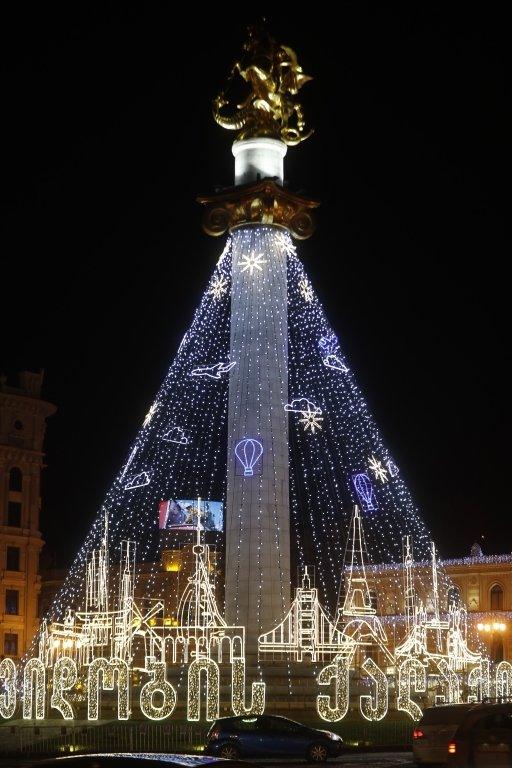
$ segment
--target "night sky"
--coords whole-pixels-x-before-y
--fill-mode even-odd
[[[317,129],[312,139],[289,151],[285,168],[290,188],[321,200],[317,233],[298,250],[386,440],[444,556],[463,556],[477,539],[486,553],[511,552],[509,407],[509,288],[505,273],[510,252],[504,220],[510,185],[511,90],[506,82],[508,27],[495,6],[402,4],[350,2],[337,4],[341,22],[333,23],[325,6],[312,3],[307,11],[266,17],[273,36],[296,50],[305,72],[315,77],[302,91],[307,120]],[[110,4],[53,4],[23,5],[0,20],[2,68],[2,264],[0,275],[2,314],[0,365],[13,382],[17,370],[45,368],[44,396],[60,408],[47,431],[42,530],[57,563],[65,565],[80,544],[153,399],[204,290],[223,244],[203,234],[196,195],[233,182],[232,135],[215,125],[209,109],[245,39],[244,26],[257,19],[217,5],[208,12],[193,3],[178,23],[170,3],[138,4],[137,11]]]

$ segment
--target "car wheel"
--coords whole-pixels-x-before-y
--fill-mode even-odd
[[[328,756],[328,750],[323,744],[319,743],[315,743],[310,746],[308,750],[307,756],[308,762],[312,762],[316,763],[325,762]]]
[[[225,759],[231,760],[235,760],[239,758],[240,754],[239,749],[234,745],[229,743],[225,743],[219,750],[219,756]]]

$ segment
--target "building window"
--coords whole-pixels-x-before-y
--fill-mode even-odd
[[[15,633],[6,633],[4,636],[4,654],[11,656],[18,656],[18,635]]]
[[[21,470],[17,467],[13,467],[10,471],[9,478],[9,490],[18,492],[22,491],[22,474]]]
[[[495,584],[491,589],[490,596],[490,610],[503,610],[503,589],[499,584]]]
[[[14,425],[15,429],[19,431],[23,430],[23,424],[21,420],[17,419],[16,421],[15,419]]]
[[[6,565],[6,569],[10,571],[20,571],[20,551],[19,547],[13,547],[7,546]]]
[[[452,605],[458,608],[461,604],[461,592],[459,586],[452,586],[448,591],[448,606]]]
[[[8,520],[7,525],[13,527],[21,527],[22,504],[19,502],[8,501]]]
[[[490,651],[491,661],[497,663],[502,662],[504,657],[503,644],[503,639],[499,636],[494,635],[492,639],[491,647]]]
[[[19,611],[19,594],[18,590],[7,589],[5,595],[5,610],[6,614],[14,615],[18,615]]]

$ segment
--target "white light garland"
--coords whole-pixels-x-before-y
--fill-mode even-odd
[[[89,666],[87,682],[88,706],[88,720],[97,720],[99,715],[101,690],[114,691],[117,678],[118,695],[118,719],[123,720],[129,719],[130,713],[129,705],[130,685],[130,677],[127,663],[123,660],[114,658],[109,660],[101,657],[93,660]]]
[[[45,713],[46,675],[43,663],[38,658],[30,658],[25,665],[23,673],[23,719],[33,719],[34,715],[34,703],[35,705],[35,719],[44,719]]]
[[[203,658],[194,660],[189,664],[188,671],[187,714],[188,721],[200,721],[201,687],[201,672],[206,676],[206,721],[213,721],[219,717],[220,687],[220,679],[219,666],[211,659]]]
[[[331,702],[331,696],[327,695],[317,695],[317,711],[320,717],[329,722],[336,722],[344,718],[348,711],[349,701],[349,671],[351,660],[351,654],[346,655],[336,657],[333,663],[329,664],[320,671],[318,678],[319,685],[330,685],[334,680],[334,707]]]
[[[427,689],[427,674],[425,666],[416,658],[407,658],[398,666],[398,686],[397,709],[405,712],[415,721],[419,720],[422,715],[422,711],[418,704],[411,699],[412,693],[424,693]]]
[[[232,662],[232,708],[233,712],[236,716],[243,715],[262,715],[265,709],[265,692],[266,686],[264,682],[256,681],[251,684],[251,704],[246,708],[245,701],[245,691],[246,683],[245,662],[245,658],[234,658]]]
[[[495,677],[495,683],[496,697],[499,698],[508,699],[512,694],[512,665],[506,661],[502,661],[496,666]]]

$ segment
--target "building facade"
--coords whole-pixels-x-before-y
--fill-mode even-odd
[[[39,570],[39,556],[44,542],[39,529],[41,503],[40,490],[41,474],[44,464],[43,444],[47,418],[56,412],[55,406],[41,399],[42,373],[20,372],[18,387],[8,386],[5,376],[0,379],[0,658],[9,657],[17,658],[25,652],[38,628],[38,602],[41,585]]]

